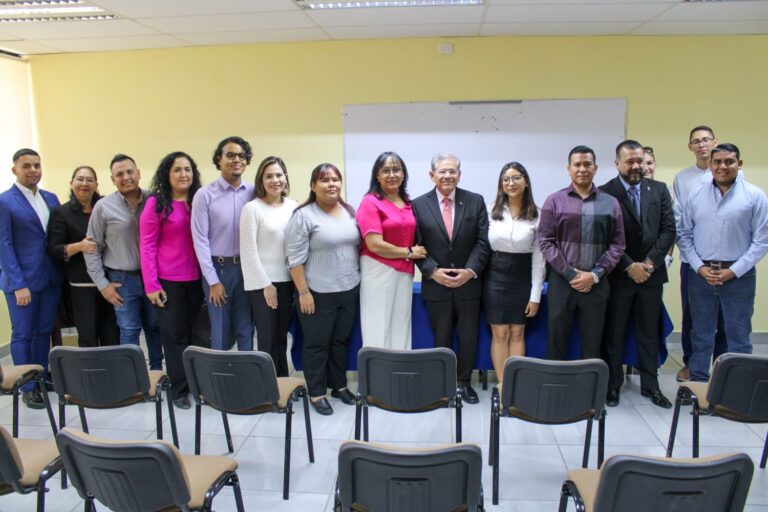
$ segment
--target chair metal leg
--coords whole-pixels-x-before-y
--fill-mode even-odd
[[[237,512],[245,512],[241,490],[238,476],[234,472],[230,478],[230,484],[233,488],[233,492],[235,497]]]
[[[173,444],[178,450],[179,444],[178,435],[176,423],[175,412],[170,392],[170,380],[165,387],[165,392],[164,394],[167,405],[171,429]]]
[[[59,402],[59,430],[63,429],[65,426],[65,404],[63,396],[60,395]],[[62,467],[61,474],[61,489],[67,489],[67,476],[66,469]]]
[[[462,403],[460,398],[458,398],[455,405],[456,409],[456,442],[458,443],[462,442]]]
[[[597,468],[600,469],[604,460],[605,433],[606,412],[604,409],[598,422],[598,457]]]
[[[200,455],[201,445],[201,404],[197,403],[195,406],[195,452],[194,450],[195,455]]]
[[[314,453],[312,433],[311,426],[310,418],[309,405],[308,393],[303,393],[304,417],[306,430],[308,454],[310,463],[314,463]]]
[[[289,497],[290,460],[291,452],[291,433],[293,409],[291,400],[289,400],[286,410],[286,420],[284,450],[284,463],[283,486],[283,499],[288,501]]]
[[[47,489],[45,486],[45,482],[40,482],[40,486],[37,492],[37,512],[45,512],[45,496]]]
[[[493,435],[491,440],[493,459],[492,484],[492,501],[493,505],[498,505],[499,495],[499,474],[500,470],[499,465],[500,438],[499,431],[499,411],[497,406],[492,409],[492,427]]]
[[[155,400],[155,412],[156,420],[157,440],[163,440],[162,415],[162,408],[161,397],[157,396]]]
[[[19,426],[18,428],[19,420],[19,395],[21,391],[19,386],[15,386],[13,390],[13,404],[12,409],[13,413],[12,424],[12,438],[18,438],[18,434]]]
[[[369,408],[367,404],[365,404],[363,410],[363,431],[364,441],[369,441]]]
[[[561,490],[559,505],[558,512],[566,512],[567,509],[568,499],[570,495],[569,491],[569,487],[564,483]]]
[[[494,416],[494,411],[498,411],[499,401],[498,388],[494,388],[492,392],[491,401],[492,402],[491,409],[490,425],[489,442],[489,454],[488,465],[493,465],[493,457],[494,451],[493,442],[495,429],[495,425],[493,420]]]
[[[767,433],[761,458],[760,467],[760,468],[764,469],[766,468],[766,464],[768,457],[768,433]]]
[[[361,401],[357,399],[355,407],[356,407],[355,412],[355,419],[354,440],[360,440],[361,423],[362,405]]]
[[[593,419],[589,419],[587,424],[583,456],[582,464],[582,468],[587,468],[589,459],[589,453],[591,445],[591,438],[593,423]]]
[[[45,383],[44,378],[42,374],[38,380],[38,387],[41,394],[43,398],[45,404],[46,410],[52,430],[54,437],[57,433],[56,423],[55,419],[50,402],[50,398],[45,388]]]
[[[78,405],[78,410],[80,418],[82,428],[84,433],[89,433],[89,431],[84,408],[83,406]]]
[[[683,399],[684,390],[679,387],[675,403],[672,420],[666,453],[666,457],[668,458],[672,457],[673,451],[680,411]]]
[[[224,426],[225,435],[228,449],[228,453],[234,453],[233,445],[227,415],[227,414],[223,412],[221,413]]]
[[[693,428],[692,451],[692,458],[699,458],[699,426],[700,408],[698,400],[696,396],[691,393],[691,397],[693,404]]]

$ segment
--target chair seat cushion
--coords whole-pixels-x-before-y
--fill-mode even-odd
[[[697,382],[691,381],[683,384],[680,386],[690,390],[698,399],[699,405],[702,410],[708,410],[710,405],[707,399],[708,390],[709,382]]]
[[[33,486],[38,483],[41,471],[54,460],[59,457],[59,452],[55,440],[15,439],[16,448],[23,463],[24,472],[20,480],[21,486]]]
[[[221,477],[224,473],[237,471],[238,466],[237,461],[229,457],[217,456],[200,456],[181,454],[181,459],[184,466],[189,484],[190,497],[189,506],[192,510],[202,507],[204,503],[206,493],[213,483]]]
[[[6,366],[2,366],[2,381],[0,381],[0,388],[4,391],[11,391],[19,377],[20,377],[30,372],[41,372],[45,369],[41,366],[36,364],[28,364],[26,365]]]
[[[298,388],[306,386],[305,380],[293,377],[279,377],[277,381],[279,393],[278,407],[281,409],[285,409],[288,404],[288,400],[291,394]]]
[[[594,505],[597,493],[601,470],[577,468],[568,472],[567,479],[574,482],[583,500],[587,512],[594,510]]]
[[[149,375],[150,387],[148,393],[149,397],[155,398],[157,389],[157,384],[162,378],[166,376],[166,372],[161,370],[150,370]]]

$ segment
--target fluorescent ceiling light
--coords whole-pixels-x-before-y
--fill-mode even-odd
[[[306,0],[294,0],[300,8],[309,10],[334,9],[380,8],[395,7],[405,8],[410,7],[462,6],[469,6],[482,5],[484,0],[386,0],[340,1]]]
[[[116,16],[96,6],[90,5],[83,0],[0,0],[0,22],[37,22],[60,21],[83,21],[116,19]]]

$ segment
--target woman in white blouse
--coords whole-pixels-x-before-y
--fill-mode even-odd
[[[538,208],[534,202],[529,175],[524,166],[516,162],[510,162],[503,167],[499,176],[496,199],[490,210],[489,237],[492,253],[484,274],[483,298],[486,319],[491,326],[492,334],[491,358],[498,378],[501,383],[504,364],[507,358],[514,355],[525,355],[525,342],[524,335],[526,318],[534,317],[538,310],[545,270],[544,259],[535,241],[539,219]]]
[[[293,305],[293,286],[286,262],[284,238],[284,229],[297,205],[296,201],[286,197],[290,190],[286,165],[280,157],[269,156],[259,165],[255,180],[255,198],[243,208],[240,221],[240,242],[241,264],[245,289],[250,301],[258,339],[258,350],[268,353],[272,357],[278,377],[288,376],[287,345],[287,336]]]

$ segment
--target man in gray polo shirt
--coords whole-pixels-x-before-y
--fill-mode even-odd
[[[98,245],[98,253],[84,253],[88,273],[106,300],[114,306],[120,333],[120,343],[138,345],[140,333],[143,327],[149,354],[150,370],[162,370],[162,350],[157,319],[157,311],[145,295],[141,276],[139,250],[139,218],[149,193],[139,187],[140,171],[131,157],[123,154],[116,154],[110,163],[111,179],[117,191],[96,203],[91,214],[87,233]]]

